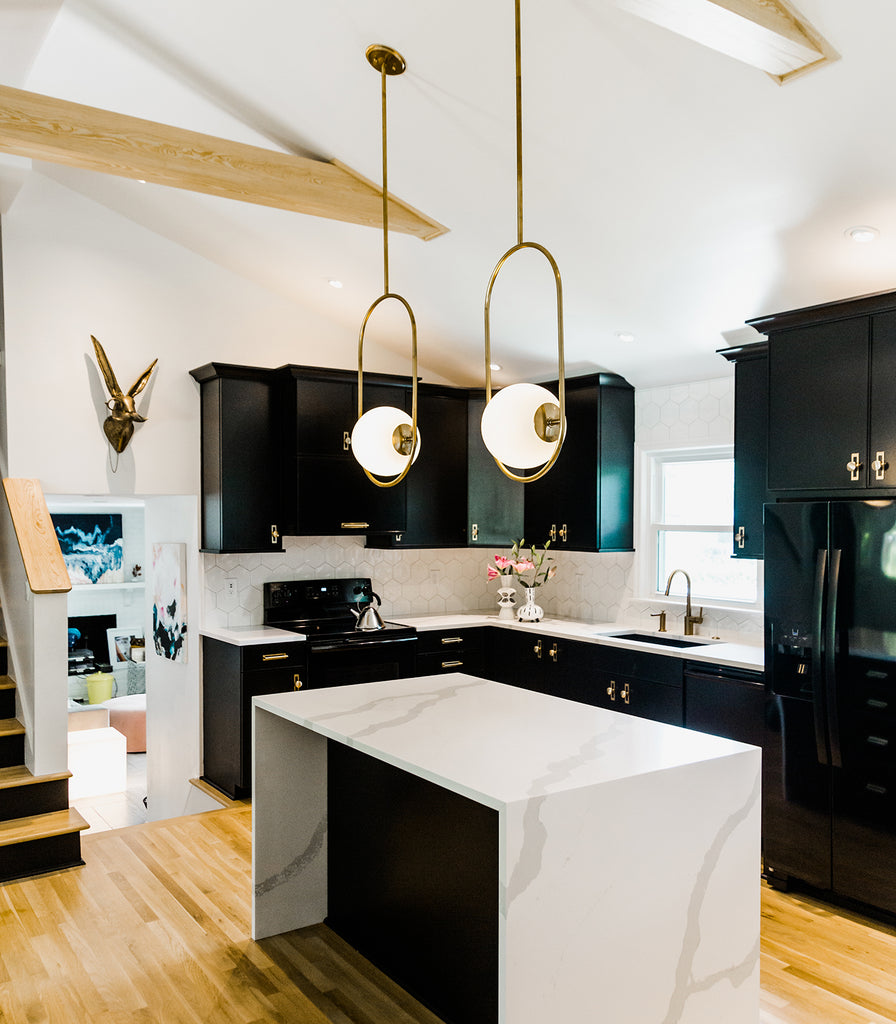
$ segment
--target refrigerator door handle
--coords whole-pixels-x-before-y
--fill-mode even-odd
[[[837,628],[837,607],[840,569],[842,553],[841,549],[833,549],[831,556],[826,608],[824,651],[825,671],[824,675],[831,757],[831,764],[836,767],[842,767],[842,760],[837,699],[836,652]]]
[[[813,715],[817,760],[819,764],[828,765],[830,761],[826,731],[825,692],[823,673],[824,666],[822,644],[823,640],[825,579],[827,568],[827,551],[822,548],[817,551],[813,594],[812,653],[811,660],[813,703]]]

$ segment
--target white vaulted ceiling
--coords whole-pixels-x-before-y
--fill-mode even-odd
[[[723,375],[729,369],[714,350],[747,337],[743,321],[760,314],[896,287],[896,142],[890,129],[896,104],[896,6],[889,0],[796,0],[800,11],[837,51],[841,59],[782,86],[756,69],[634,16],[608,0],[522,0],[526,238],[549,247],[562,270],[568,372],[610,369],[640,387]],[[428,0],[252,0],[62,0],[0,0],[0,84],[271,149],[339,161],[375,182],[381,181],[379,81],[363,57],[369,43],[382,42],[403,53],[409,70],[389,83],[389,191],[450,230],[428,243],[404,234],[390,235],[391,286],[409,299],[417,316],[422,374],[469,385],[482,382],[483,298],[495,261],[516,241],[512,0],[432,2]],[[351,366],[361,317],[382,288],[382,239],[379,230],[0,154],[0,209],[7,209],[24,174],[42,174],[345,327],[345,352],[321,354],[320,362]],[[548,265],[523,257],[504,273],[494,296],[493,356],[504,368],[497,382],[550,374],[555,364],[553,290]],[[859,223],[875,226],[880,237],[865,246],[848,241],[844,230]],[[404,334],[383,344],[406,349]]]

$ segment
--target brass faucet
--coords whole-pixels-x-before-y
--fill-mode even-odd
[[[695,616],[692,614],[691,595],[691,581],[688,573],[680,569],[673,569],[668,578],[665,590],[665,596],[669,595],[672,580],[675,574],[680,572],[685,577],[687,586],[686,593],[686,605],[684,619],[684,635],[694,635],[694,626],[703,623],[703,607],[701,606],[699,615]]]

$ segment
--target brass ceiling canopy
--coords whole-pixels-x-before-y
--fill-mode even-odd
[[[351,436],[352,453],[371,482],[382,488],[391,487],[403,480],[420,451],[421,440],[417,425],[417,338],[415,317],[410,305],[401,295],[390,291],[388,252],[388,184],[386,77],[403,74],[407,64],[400,53],[382,44],[373,44],[366,49],[366,59],[381,76],[383,195],[383,260],[384,276],[383,293],[368,308],[361,326],[358,349],[358,418]],[[380,304],[390,299],[398,302],[408,314],[411,334],[411,357],[412,411],[409,419],[404,410],[389,406],[376,407],[365,413],[363,406],[363,347],[367,327],[373,313]]]

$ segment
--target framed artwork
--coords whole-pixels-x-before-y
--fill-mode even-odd
[[[187,633],[186,608],[186,545],[182,543],[153,544],[152,561],[153,607],[152,613],[154,650],[162,657],[180,663],[187,663],[186,637]]]
[[[135,638],[143,639],[143,629],[139,627],[114,627],[107,630],[107,636],[109,660],[113,667],[117,664],[129,661],[142,660],[142,657],[134,658],[132,651],[132,644]]]
[[[51,516],[66,567],[73,585],[119,583],[124,582],[122,527],[122,514],[76,514],[58,513]]]

